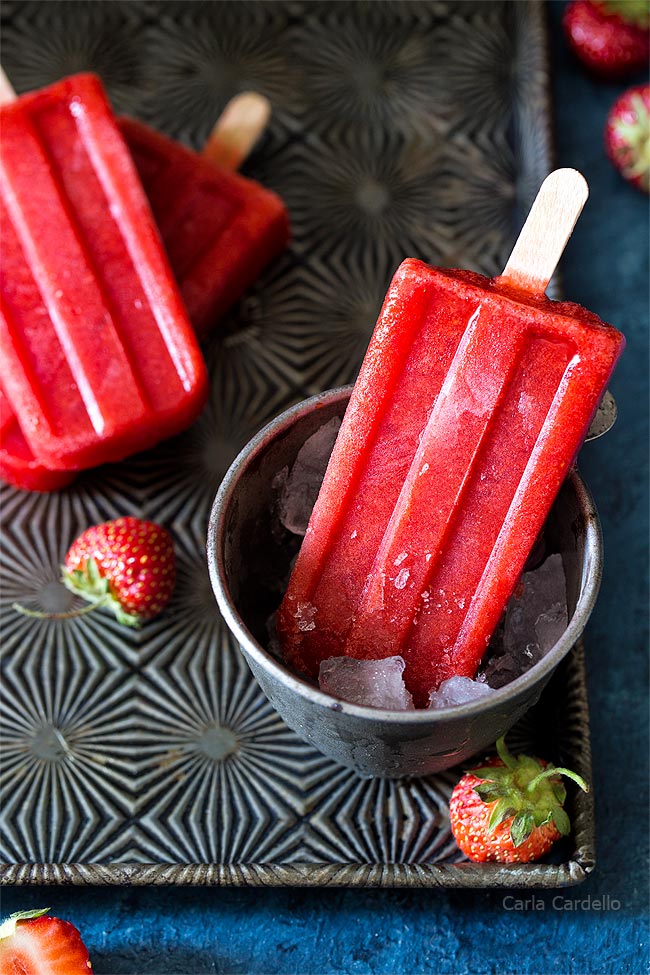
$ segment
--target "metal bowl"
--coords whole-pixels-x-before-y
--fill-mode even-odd
[[[545,656],[525,674],[484,699],[447,709],[400,712],[357,706],[334,698],[292,672],[265,649],[269,641],[266,623],[279,604],[300,540],[282,529],[277,517],[276,474],[292,465],[303,442],[333,416],[343,416],[351,392],[349,387],[317,395],[284,412],[254,437],[230,467],[213,504],[208,533],[208,560],[213,589],[223,616],[265,694],[290,728],[328,757],[366,776],[396,777],[427,774],[450,768],[491,744],[535,704],[555,668],[574,645],[585,626],[595,602],[601,578],[602,540],[597,512],[585,484],[575,469],[568,475],[545,526],[551,548],[562,555],[567,581],[569,624],[563,636]]]

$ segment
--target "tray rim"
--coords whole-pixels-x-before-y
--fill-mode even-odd
[[[51,885],[98,886],[159,886],[349,888],[490,889],[564,888],[581,884],[595,868],[594,828],[594,799],[592,790],[586,794],[580,791],[575,795],[572,813],[575,847],[572,856],[562,864],[542,863],[520,864],[479,864],[463,861],[454,864],[400,863],[373,864],[369,863],[219,864],[190,863],[186,864],[129,862],[78,864],[36,863],[0,864],[0,886]],[[579,706],[573,718],[574,737],[581,742],[579,773],[592,782],[592,771],[584,646],[581,639],[560,666],[561,687],[566,697],[572,690]],[[547,687],[541,697],[558,691]]]
[[[524,889],[563,888],[581,884],[595,868],[594,800],[593,790],[586,794],[580,792],[575,796],[573,814],[575,848],[571,858],[560,864],[475,864],[465,861],[454,864],[400,863],[373,864],[369,863],[220,864],[148,862],[85,863],[0,863],[0,886],[53,885],[95,886],[186,886],[251,887],[451,889]],[[554,113],[551,94],[549,40],[544,0],[518,0],[517,5],[541,37],[541,55],[543,66],[537,96],[541,143],[539,166],[545,175],[555,164],[555,149],[552,130]],[[579,640],[565,660],[562,688],[567,695],[571,684],[581,706],[574,722],[574,735],[581,743],[580,772],[588,781],[592,781],[591,744],[583,641]]]

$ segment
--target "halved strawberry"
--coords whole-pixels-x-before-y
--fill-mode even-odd
[[[87,950],[76,927],[69,922],[54,917],[46,916],[49,908],[41,910],[19,912],[12,915],[0,925],[0,972],[4,975],[88,975],[93,971]]]

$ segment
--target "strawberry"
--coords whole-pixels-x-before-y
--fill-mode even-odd
[[[44,613],[28,610],[15,603],[15,609],[29,616],[51,619],[68,619],[84,614],[102,606],[110,608],[120,623],[134,627],[160,613],[171,599],[175,580],[175,558],[172,538],[166,530],[159,525],[133,517],[123,517],[87,528],[74,542],[67,553],[62,571],[62,581],[69,590],[93,604],[87,608],[63,613]]]
[[[172,538],[166,530],[157,524],[132,517],[123,517],[87,529],[73,543],[65,558],[62,580],[68,589],[92,603],[109,607],[121,623],[134,627],[159,614],[171,599],[175,580],[175,558]]]
[[[608,115],[604,133],[605,149],[614,165],[628,182],[646,193],[650,192],[650,83],[628,89],[613,105]]]
[[[93,971],[87,950],[76,927],[64,920],[46,916],[48,909],[14,913],[0,925],[0,972],[4,975],[88,975]]]
[[[564,11],[563,24],[570,47],[586,67],[600,76],[612,79],[628,77],[647,66],[650,61],[650,7],[647,0],[571,0]]]
[[[563,807],[567,793],[559,776],[564,775],[572,779],[586,792],[588,787],[580,776],[564,768],[558,768],[545,761],[523,755],[511,756],[502,737],[496,744],[498,756],[489,760],[482,766],[466,773],[453,790],[450,802],[450,819],[452,832],[460,849],[475,862],[495,861],[505,863],[534,861],[546,854],[560,837],[570,832],[570,821]]]

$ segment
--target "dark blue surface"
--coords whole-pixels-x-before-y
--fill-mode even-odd
[[[89,947],[96,975],[144,975],[148,973],[393,973],[639,973],[648,971],[648,557],[648,386],[649,268],[647,199],[622,183],[603,155],[601,133],[609,106],[623,87],[594,82],[583,75],[563,46],[559,25],[562,3],[550,4],[555,75],[558,163],[582,169],[591,185],[591,197],[565,255],[563,280],[566,296],[585,305],[623,330],[629,344],[612,386],[619,408],[619,422],[607,437],[584,448],[580,463],[600,510],[606,542],[606,567],[600,599],[586,633],[597,819],[597,870],[581,887],[544,893],[444,891],[352,891],[63,888],[3,890],[2,913],[46,904],[79,926]]]

